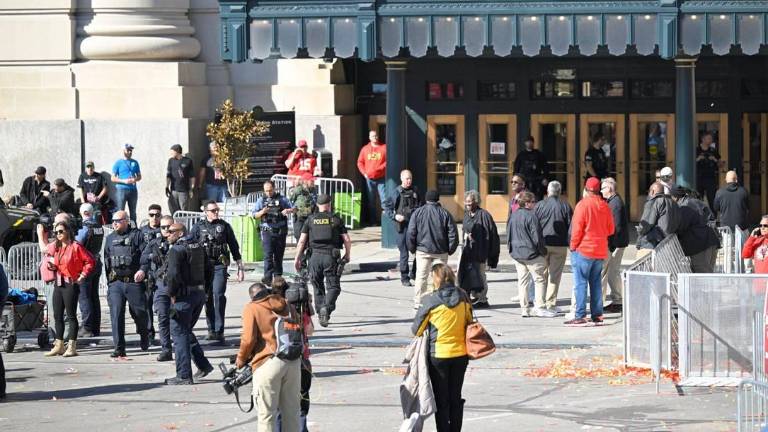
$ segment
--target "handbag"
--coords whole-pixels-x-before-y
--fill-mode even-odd
[[[49,265],[49,261],[50,255],[44,254],[42,259],[41,259],[39,268],[42,280],[46,283],[50,283],[56,281],[56,276],[55,271],[50,269],[48,265]]]
[[[475,360],[483,358],[495,352],[496,348],[495,344],[492,338],[485,328],[478,321],[472,309],[472,321],[466,328],[465,342],[466,346],[467,354],[470,360]]]

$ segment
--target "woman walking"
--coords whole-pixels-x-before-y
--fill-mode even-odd
[[[429,372],[436,403],[435,419],[438,432],[459,432],[462,427],[464,401],[461,396],[464,377],[468,363],[466,344],[466,327],[472,320],[472,312],[467,294],[461,289],[456,287],[455,276],[452,270],[444,264],[432,265],[433,291],[423,297],[412,327],[413,333],[420,337],[424,331],[428,331],[430,341]]]
[[[51,356],[62,355],[66,357],[77,356],[76,345],[78,331],[77,310],[79,291],[79,287],[89,273],[93,270],[95,263],[94,259],[88,251],[78,243],[74,241],[72,231],[66,222],[59,222],[54,224],[55,241],[46,244],[44,236],[40,236],[39,241],[40,248],[44,253],[43,259],[49,270],[54,272],[55,278],[53,282],[54,288],[51,301],[53,307],[56,337],[53,349],[44,355]],[[68,324],[68,345],[65,351],[64,342],[64,334],[65,328],[64,317],[65,311]]]

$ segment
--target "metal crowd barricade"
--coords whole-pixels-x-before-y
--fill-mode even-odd
[[[178,223],[182,223],[187,229],[188,233],[196,223],[205,216],[205,213],[201,212],[186,211],[182,210],[177,210],[173,215],[173,220]]]
[[[733,234],[731,228],[722,226],[716,228],[721,241],[721,248],[718,250],[715,268],[716,273],[733,273]]]
[[[748,379],[740,382],[738,386],[737,403],[737,432],[758,432],[765,431],[768,424],[768,383],[757,381],[752,379]]]
[[[653,310],[653,302],[661,295],[669,296],[671,292],[671,276],[667,273],[661,273],[629,271],[625,273],[626,283],[624,289],[624,357],[626,365],[641,367],[651,367],[654,362],[654,353],[662,352],[658,361],[661,367],[667,369],[673,368],[673,345],[671,304],[668,300],[658,312],[657,320],[649,319]],[[659,323],[662,329],[660,337],[651,337],[657,330]]]
[[[225,218],[225,217],[230,218],[236,216],[240,216],[245,215],[249,212],[248,201],[248,196],[242,195],[244,196],[232,197],[228,197],[224,199],[223,207],[220,211],[220,217]]]
[[[355,225],[354,214],[355,216],[355,192],[354,185],[351,180],[339,178],[315,177],[315,186],[318,194],[327,194],[333,196],[340,194],[348,197],[348,199],[334,200],[334,211],[340,215],[345,225],[348,229],[352,229]],[[275,189],[285,196],[288,196],[289,189],[294,185],[294,182],[300,177],[277,174],[272,176],[272,180],[275,184]]]
[[[741,257],[741,251],[749,236],[749,232],[740,228],[737,224],[735,227],[733,238],[733,273],[745,273],[746,271],[744,260]]]
[[[1,265],[5,268],[3,269],[7,268],[7,255],[5,249],[2,247],[0,247],[0,265]]]
[[[8,250],[6,271],[10,287],[23,289],[33,287],[39,289],[45,285],[41,278],[39,268],[42,257],[38,243],[26,242],[14,245]]]
[[[680,386],[733,386],[753,374],[755,349],[753,345],[754,313],[762,310],[768,277],[757,275],[731,274],[684,274],[679,276],[679,294],[678,299]]]
[[[762,382],[768,382],[768,376],[766,376],[765,364],[766,358],[765,350],[764,319],[764,313],[761,311],[755,311],[753,315],[753,320],[752,333],[753,337],[752,348],[752,359],[753,363],[752,374],[753,379]]]

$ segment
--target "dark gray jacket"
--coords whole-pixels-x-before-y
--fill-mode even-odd
[[[428,202],[423,206],[418,208],[411,214],[406,235],[406,246],[411,253],[418,251],[433,254],[453,254],[458,247],[459,241],[457,228],[450,213],[441,207],[439,203]]]
[[[565,201],[557,197],[549,196],[536,204],[534,208],[534,212],[542,228],[545,244],[547,246],[568,247],[570,241],[569,230],[573,213],[571,206]]]
[[[613,235],[609,237],[608,241],[610,251],[614,251],[618,248],[626,248],[629,244],[629,234],[628,230],[629,222],[626,208],[622,199],[617,195],[615,195],[606,201],[613,215],[615,230]]]
[[[686,256],[692,256],[705,250],[710,247],[719,247],[720,245],[717,233],[708,223],[711,214],[703,201],[688,197],[682,197],[677,202],[680,212],[680,224],[678,228],[677,233],[682,249]]]
[[[471,215],[469,211],[465,211],[462,228],[464,234],[471,234],[471,240],[465,239],[463,253],[467,255],[471,262],[487,263],[490,268],[494,268],[497,266],[500,253],[500,241],[496,225],[491,214],[482,208],[478,208],[474,215]]]
[[[638,248],[646,248],[651,249],[658,245],[663,239],[672,234],[676,234],[680,221],[680,211],[677,205],[668,194],[657,194],[648,200],[645,204],[643,214],[641,218],[640,225],[639,237],[637,242]]]
[[[733,230],[737,224],[742,230],[748,228],[749,206],[749,195],[745,189],[736,183],[730,183],[719,189],[716,193],[712,210],[719,215],[721,226],[728,226]]]
[[[512,258],[516,260],[530,260],[547,254],[541,226],[533,210],[521,208],[511,215],[507,225],[508,239],[508,249]]]

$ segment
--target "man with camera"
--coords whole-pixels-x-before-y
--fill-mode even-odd
[[[270,292],[264,284],[255,283],[248,289],[252,300],[245,305],[242,315],[243,327],[239,350],[236,360],[236,368],[241,368],[250,363],[253,373],[253,397],[257,400],[258,410],[258,424],[257,428],[259,432],[274,432],[276,428],[275,421],[279,410],[281,416],[281,432],[300,432],[300,410],[301,350],[287,350],[286,341],[278,340],[276,329],[287,329],[289,320],[295,323],[300,322],[295,309],[286,303],[285,299]]]
[[[742,259],[753,259],[754,273],[763,274],[768,273],[768,215],[763,215],[759,226],[752,231],[742,250]]]
[[[156,359],[160,362],[173,360],[170,330],[170,309],[171,301],[167,286],[164,281],[167,271],[167,256],[170,246],[168,241],[171,225],[175,222],[171,216],[163,216],[159,223],[160,236],[152,239],[144,248],[141,258],[141,268],[148,277],[148,286],[154,286],[153,305],[158,317],[158,331],[160,339],[161,352]]]
[[[412,287],[411,279],[416,279],[415,257],[412,265],[409,269],[409,253],[406,243],[406,233],[408,225],[412,212],[423,204],[423,199],[413,185],[413,177],[410,170],[404,170],[400,172],[401,185],[397,187],[394,193],[386,200],[384,213],[389,217],[396,222],[397,238],[397,246],[400,254],[399,261],[399,268],[401,275],[401,284],[406,287]]]
[[[324,327],[328,326],[331,313],[336,309],[336,301],[341,292],[340,278],[344,265],[350,261],[351,241],[344,223],[338,215],[331,212],[331,197],[326,194],[320,194],[317,201],[318,211],[310,216],[305,223],[299,240],[294,264],[297,271],[301,271],[302,263],[302,254],[309,242],[310,256],[308,262],[309,277],[314,288],[315,300],[315,307],[318,313],[320,325]],[[345,251],[343,257],[340,250],[343,245]]]
[[[224,343],[224,324],[226,305],[226,294],[228,274],[227,270],[233,257],[237,264],[237,279],[240,283],[244,278],[244,268],[238,242],[230,224],[219,218],[219,206],[214,200],[204,203],[205,218],[194,225],[190,231],[190,236],[193,241],[202,245],[206,254],[206,292],[207,296],[205,309],[208,331],[207,339],[220,343]]]
[[[273,277],[283,275],[282,263],[286,244],[288,216],[292,214],[295,210],[291,202],[276,191],[274,184],[271,180],[266,180],[263,185],[264,194],[256,201],[253,212],[253,216],[260,219],[261,240],[264,254],[264,275],[261,282],[266,285],[271,285]]]
[[[101,307],[99,295],[99,281],[102,273],[101,250],[104,239],[104,230],[102,225],[95,220],[93,204],[88,203],[80,205],[80,214],[83,221],[83,225],[75,236],[75,241],[87,249],[91,254],[96,262],[94,270],[90,272],[80,287],[79,298],[79,305],[82,317],[82,326],[78,337],[92,337],[100,335],[101,313]]]
[[[185,226],[177,222],[169,226],[167,241],[171,245],[167,258],[167,271],[164,281],[172,303],[170,310],[172,335],[174,343],[176,366],[176,376],[165,380],[165,385],[188,385],[193,384],[191,364],[193,361],[198,370],[193,377],[202,379],[215,369],[205,356],[193,332],[193,328],[199,317],[205,302],[205,253],[201,244],[183,238],[186,232]]]

